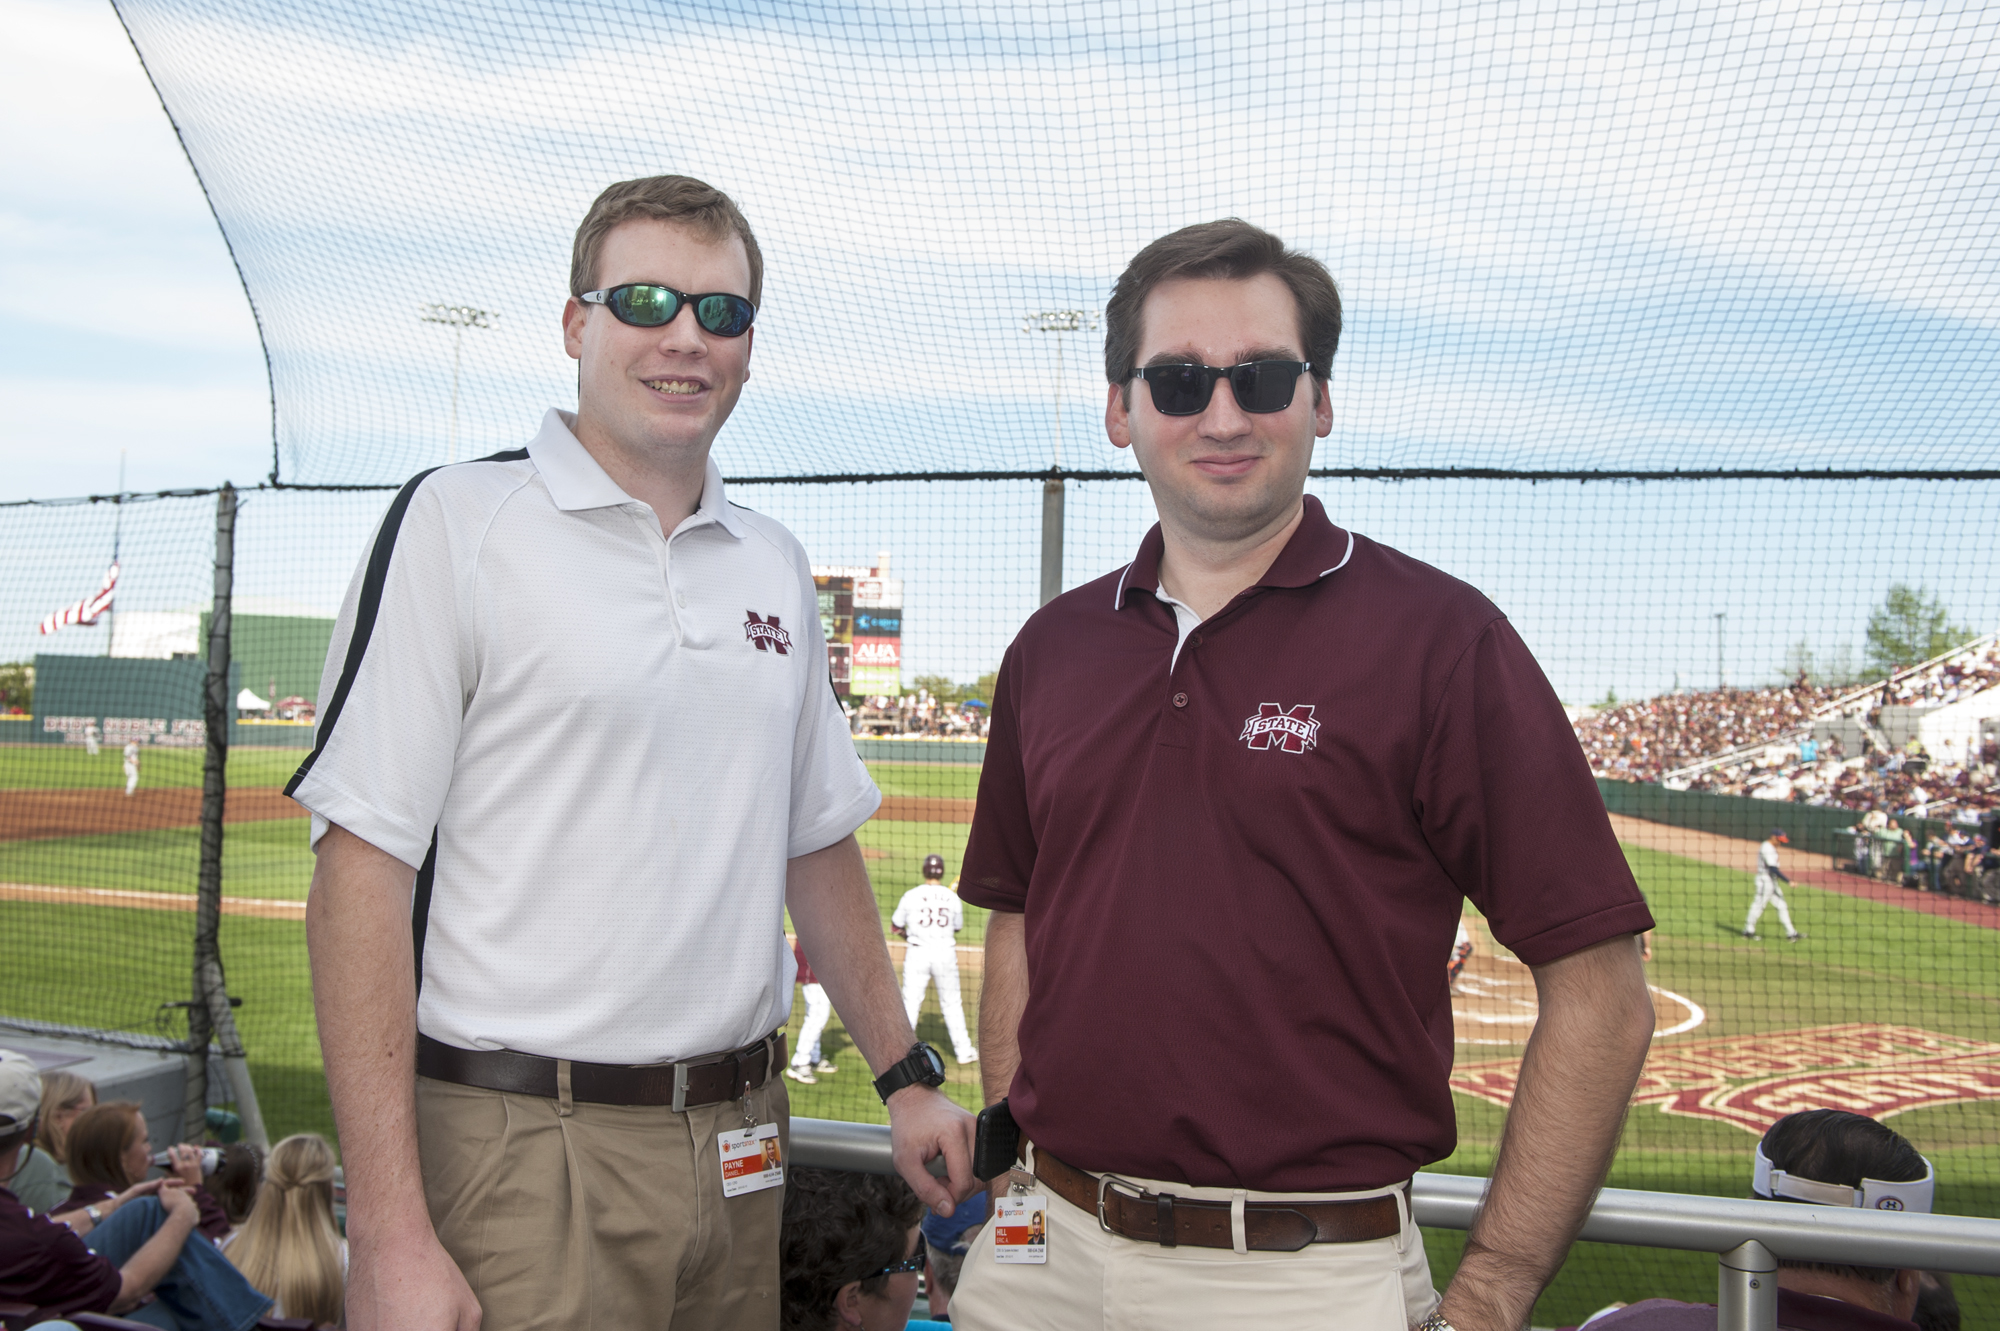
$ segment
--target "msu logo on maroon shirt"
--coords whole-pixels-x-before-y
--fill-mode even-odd
[[[780,655],[788,654],[792,644],[789,632],[781,627],[779,616],[760,617],[755,611],[746,611],[747,618],[744,626],[747,639],[760,651],[775,651]]]
[[[1320,722],[1313,719],[1315,706],[1302,704],[1287,709],[1276,703],[1260,703],[1257,715],[1247,718],[1239,738],[1252,750],[1280,749],[1289,753],[1304,753],[1316,747]]]

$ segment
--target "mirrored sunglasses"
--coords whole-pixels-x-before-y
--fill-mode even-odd
[[[697,323],[706,331],[717,336],[733,338],[743,335],[752,326],[757,308],[746,298],[728,293],[689,294],[663,285],[636,283],[581,294],[581,302],[604,305],[622,324],[651,328],[667,326],[685,306],[692,305]]]

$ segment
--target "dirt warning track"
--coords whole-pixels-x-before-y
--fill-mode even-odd
[[[158,830],[199,825],[202,793],[198,788],[140,790],[129,798],[119,789],[46,790],[0,790],[0,841],[27,840]],[[302,817],[307,813],[277,787],[240,787],[227,791],[224,822],[243,822]]]

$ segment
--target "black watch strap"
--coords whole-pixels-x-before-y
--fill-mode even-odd
[[[942,1057],[935,1048],[919,1040],[906,1056],[875,1079],[873,1084],[879,1096],[885,1103],[893,1093],[913,1084],[923,1084],[934,1088],[942,1084],[945,1079]]]

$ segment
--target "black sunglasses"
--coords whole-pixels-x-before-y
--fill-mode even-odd
[[[908,1258],[880,1269],[863,1278],[867,1280],[889,1275],[920,1272],[924,1270],[927,1258],[927,1248],[923,1235],[919,1233],[915,1250]]]
[[[1172,416],[1196,416],[1208,408],[1216,381],[1228,378],[1240,409],[1251,414],[1268,414],[1283,411],[1291,405],[1298,377],[1312,369],[1311,361],[1259,360],[1224,368],[1197,364],[1157,365],[1134,370],[1133,377],[1144,379],[1150,385],[1154,406],[1162,414]]]
[[[752,325],[757,308],[746,298],[728,293],[689,294],[658,284],[634,283],[579,295],[581,302],[605,305],[620,322],[633,326],[653,328],[668,325],[684,307],[692,304],[698,324],[712,335],[733,338],[743,335]]]

